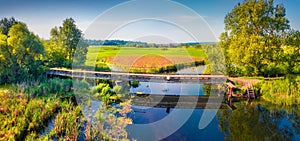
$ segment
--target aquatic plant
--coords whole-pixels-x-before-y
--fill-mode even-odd
[[[68,101],[64,101],[61,105],[61,112],[59,112],[56,116],[54,123],[54,127],[52,131],[50,133],[51,138],[54,138],[66,140],[77,140],[79,133],[84,121],[84,119],[81,113],[81,107],[79,106],[73,106],[73,103]]]
[[[32,134],[31,137],[36,137],[38,131],[42,129],[46,121],[50,119],[50,118],[58,109],[58,102],[54,100],[47,99],[32,99],[29,101],[26,97],[25,99],[25,94],[18,94],[8,90],[2,90],[0,93],[0,113],[1,111],[0,118],[0,140],[21,140],[25,138],[28,133]]]

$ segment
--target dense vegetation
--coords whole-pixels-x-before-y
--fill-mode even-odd
[[[9,19],[4,19],[0,20],[0,79],[0,84],[6,83],[19,82],[23,81],[27,79],[35,79],[39,77],[44,71],[42,66],[45,52],[42,44],[39,38],[28,30],[27,26],[23,23],[17,21],[13,18]]]
[[[248,0],[236,6],[231,12],[227,14],[224,22],[226,31],[221,36],[220,46],[223,51],[215,44],[201,45],[197,43],[160,45],[137,42],[113,40],[109,41],[84,40],[82,32],[75,26],[75,21],[71,18],[64,20],[62,26],[53,28],[50,33],[50,40],[43,40],[29,30],[25,23],[18,21],[13,18],[0,20],[0,85],[8,84],[9,88],[0,89],[0,140],[35,140],[39,139],[50,140],[78,140],[78,138],[84,138],[88,140],[121,140],[127,138],[126,126],[132,122],[126,115],[131,112],[130,101],[119,101],[126,92],[121,86],[112,86],[112,82],[99,80],[95,82],[96,86],[91,88],[91,82],[84,80],[76,80],[45,77],[45,70],[51,67],[96,67],[96,70],[110,71],[110,65],[116,66],[124,71],[133,72],[160,73],[172,72],[185,67],[190,67],[194,65],[208,65],[205,74],[226,74],[234,76],[274,76],[283,75],[282,79],[263,81],[255,85],[256,92],[260,93],[265,100],[280,105],[300,105],[300,32],[290,28],[283,5],[274,5],[273,0]],[[289,132],[279,128],[272,122],[260,121],[260,116],[269,116],[277,113],[267,111],[259,106],[236,109],[244,112],[233,112],[230,117],[228,113],[223,113],[221,119],[221,130],[226,133],[233,128],[238,128],[238,132],[231,131],[226,137],[231,140],[239,140],[247,138],[257,140],[266,135],[265,139],[272,139],[273,132],[262,133],[258,132],[269,128],[283,134]],[[101,100],[102,107],[92,116],[82,108],[89,109],[92,99]],[[47,124],[52,121],[55,126],[49,132],[41,133]],[[276,139],[289,140],[292,136],[287,135],[275,134]],[[218,89],[208,85],[204,85],[202,90],[209,94],[212,89]],[[114,46],[88,47],[88,44],[95,45],[101,44]],[[140,82],[130,82],[131,87],[137,87]],[[235,119],[242,119],[249,122],[237,123]],[[254,136],[249,126],[254,126],[256,130]],[[78,103],[74,100],[75,95],[82,103]],[[118,106],[111,106],[113,102],[118,102]],[[223,125],[231,123],[228,129]]]
[[[130,101],[125,101],[118,107],[111,107],[107,104],[113,96],[117,97],[116,94],[122,92],[122,87],[118,86],[111,88],[109,84],[102,82],[90,90],[89,87],[89,83],[83,80],[79,81],[73,81],[69,79],[62,79],[54,78],[43,82],[25,83],[17,85],[12,85],[10,88],[0,89],[0,140],[35,140],[39,139],[73,140],[77,140],[78,138],[90,140],[115,139],[127,139],[126,125],[131,123],[131,120],[126,117],[127,113],[131,112],[130,105],[129,107]],[[81,93],[76,93],[74,86],[81,86],[80,91],[86,90],[84,95],[102,99],[104,105],[100,106],[99,111],[94,116],[92,121],[87,117],[90,117],[91,111],[84,111],[83,107],[89,107],[91,102],[87,100],[84,102],[78,103],[71,97],[78,96],[82,96]],[[55,126],[48,131],[43,131],[50,121]],[[103,125],[111,127],[106,129]]]
[[[233,10],[226,15],[224,22],[226,31],[220,36],[220,46],[222,47],[226,60],[227,73],[231,76],[260,76],[269,77],[284,76],[283,80],[264,81],[256,85],[256,86],[264,99],[273,103],[287,105],[300,104],[299,86],[298,82],[300,71],[300,32],[292,29],[286,16],[286,11],[283,5],[275,5],[273,0],[248,0],[235,6]],[[289,76],[293,74],[293,78]]]
[[[226,31],[221,35],[220,42],[226,57],[228,73],[231,75],[250,75],[273,76],[289,74],[299,74],[300,72],[299,65],[300,67],[300,32],[291,29],[283,5],[275,5],[273,0],[248,0],[236,6],[231,12],[226,15],[224,22]]]
[[[34,80],[41,79],[44,75],[45,69],[49,67],[66,67],[71,68],[72,63],[77,64],[83,64],[85,61],[85,55],[87,51],[87,44],[80,41],[83,37],[81,31],[77,28],[73,19],[67,19],[63,22],[63,26],[56,28],[56,27],[51,30],[51,39],[48,41],[40,39],[38,36],[28,30],[26,24],[16,20],[13,18],[8,19],[6,18],[0,20],[0,84],[9,83],[7,84],[21,82],[28,80]]]
[[[300,76],[288,76],[288,77],[281,79],[269,81],[264,81],[257,84],[256,85],[256,86],[264,99],[272,103],[274,103],[280,105],[289,105],[287,106],[294,105],[299,105],[300,103]]]

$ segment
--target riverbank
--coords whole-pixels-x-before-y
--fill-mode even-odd
[[[131,122],[124,116],[129,110],[124,108],[129,108],[126,103],[119,107],[101,106],[101,107],[96,115],[91,115],[90,111],[85,111],[83,107],[90,107],[90,100],[86,98],[94,96],[101,99],[104,104],[105,100],[109,100],[109,96],[117,92],[121,92],[121,88],[111,90],[108,84],[101,83],[95,87],[90,91],[90,84],[84,80],[78,81],[80,80],[62,79],[55,78],[39,82],[32,82],[0,86],[0,140],[85,140],[102,140],[106,139],[113,140],[117,138],[126,140],[127,134],[125,130],[126,125]],[[120,123],[124,127],[119,130],[116,123]],[[104,124],[111,127],[104,131]],[[81,101],[76,101],[75,98],[75,97]],[[102,111],[106,111],[108,113],[102,113]],[[99,87],[99,85],[104,86],[106,87]],[[106,121],[110,121],[110,123],[106,123]],[[117,133],[123,133],[118,135]]]
[[[295,105],[299,105],[300,103],[300,76],[298,75],[292,75],[294,76],[289,76],[277,78],[270,79],[244,78],[229,78],[229,81],[236,85],[237,89],[236,93],[243,94],[246,92],[248,85],[252,85],[256,96],[260,95],[259,96],[266,101],[278,105],[284,105],[288,106]]]

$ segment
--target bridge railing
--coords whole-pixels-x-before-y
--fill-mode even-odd
[[[204,75],[190,74],[192,75],[187,74],[183,75],[179,74],[147,74],[118,72],[104,72],[96,71],[76,70],[60,69],[56,68],[52,68],[48,70],[47,71],[47,75],[56,76],[74,77],[81,78],[105,79],[115,79],[145,81],[154,80],[175,81],[189,82],[193,81],[197,81],[207,83],[222,83],[226,81],[226,76],[222,75]]]

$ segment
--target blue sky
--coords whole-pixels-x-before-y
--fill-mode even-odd
[[[207,24],[217,40],[224,27],[223,21],[226,14],[231,11],[237,3],[244,0],[177,0],[171,3],[177,2],[175,4],[162,10],[158,10],[161,1],[157,1],[157,5],[149,3],[148,5],[146,0],[144,0],[143,4],[137,4],[133,7],[127,6],[123,2],[132,3],[136,1],[129,2],[122,0],[42,0],[44,1],[36,0],[0,0],[0,18],[7,17],[14,17],[18,20],[25,22],[31,31],[45,39],[49,38],[51,28],[61,25],[63,20],[71,16],[75,20],[77,25],[85,34],[89,38],[98,39],[102,38],[111,39],[140,40],[144,40],[150,42],[183,42],[194,41],[196,37],[190,36],[189,31],[184,31],[185,27],[192,26],[190,30],[197,29],[196,24],[203,25]],[[287,12],[287,17],[290,21],[291,27],[300,31],[300,23],[299,12],[300,0],[275,0],[275,3],[283,3]],[[156,19],[162,19],[157,21],[139,20],[130,24],[122,25],[121,21],[131,17],[142,17],[141,15],[152,17]],[[203,31],[198,39],[201,41],[213,41],[212,36],[208,35],[207,31],[203,29],[199,29],[199,33]],[[98,28],[91,28],[96,23],[101,21],[103,26],[104,19],[107,24],[107,27]],[[193,24],[187,22],[194,20],[197,13],[199,15],[203,17]],[[112,26],[117,19],[121,26],[116,31]],[[191,11],[185,11],[186,9],[190,9],[196,12],[196,14],[191,13]],[[174,24],[167,23],[170,19]],[[118,6],[119,4],[123,5],[123,9]],[[187,23],[178,22],[183,20]],[[155,41],[160,38],[162,41]],[[101,32],[106,35],[101,36]],[[105,36],[110,33],[109,37]],[[177,27],[183,27],[181,29]],[[109,29],[110,31],[105,31]]]

